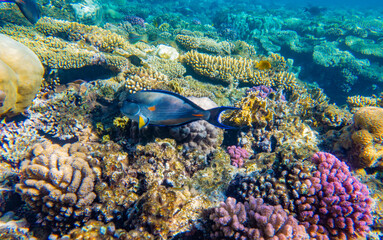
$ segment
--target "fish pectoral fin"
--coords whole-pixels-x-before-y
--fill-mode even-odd
[[[150,107],[148,107],[148,110],[153,111],[157,110],[156,109],[156,106],[154,105]]]
[[[143,127],[147,126],[149,122],[149,120],[147,117],[145,122],[145,118],[140,115],[139,118],[139,129],[141,129]]]

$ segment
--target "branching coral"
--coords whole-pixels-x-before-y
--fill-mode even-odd
[[[31,207],[42,214],[47,224],[51,224],[59,229],[63,229],[73,226],[72,224],[80,224],[91,214],[90,207],[97,195],[93,191],[95,179],[95,175],[91,167],[88,162],[91,158],[89,155],[87,147],[78,143],[72,145],[68,144],[62,147],[46,141],[41,144],[36,144],[33,148],[31,157],[23,162],[21,169],[22,176],[22,182],[16,185],[16,189],[21,195],[23,199]]]

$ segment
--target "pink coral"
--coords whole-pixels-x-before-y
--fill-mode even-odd
[[[232,145],[234,146],[229,146],[227,149],[228,153],[230,156],[231,161],[231,165],[232,165],[239,168],[240,167],[242,167],[244,163],[244,159],[248,159],[250,156],[250,154],[246,151],[248,150]]]
[[[354,238],[357,236],[364,236],[369,229],[368,225],[372,224],[371,207],[372,203],[367,186],[359,182],[359,180],[352,176],[348,166],[331,154],[322,152],[318,152],[313,156],[312,161],[318,165],[318,169],[313,175],[308,182],[309,187],[307,196],[303,196],[295,202],[298,206],[299,218],[307,228],[311,236],[322,239],[327,239],[320,235],[326,235],[327,232],[341,239]]]
[[[258,198],[257,199],[251,196],[248,202],[238,204],[234,198],[228,198],[225,203],[221,203],[220,207],[214,208],[209,218],[215,222],[212,227],[213,231],[211,237],[215,239],[226,239],[230,238],[239,239],[275,240],[290,239],[302,240],[303,239],[309,239],[304,227],[304,226],[298,224],[298,221],[293,216],[286,213],[280,205],[276,206],[272,206],[264,204],[262,199]]]

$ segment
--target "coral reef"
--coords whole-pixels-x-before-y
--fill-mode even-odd
[[[56,229],[65,229],[74,225],[79,225],[87,220],[91,213],[90,206],[97,197],[93,190],[95,179],[95,175],[89,163],[92,158],[89,154],[86,146],[80,143],[68,144],[62,147],[46,141],[42,143],[33,146],[31,157],[24,160],[21,167],[22,179],[21,183],[16,185],[16,189],[21,195],[23,200],[27,202],[29,206],[42,215],[45,224],[51,224]]]
[[[371,214],[372,200],[369,196],[369,192],[366,185],[359,182],[359,180],[352,175],[347,165],[329,153],[319,152],[312,157],[312,161],[318,166],[318,170],[314,172],[312,176],[307,183],[308,187],[307,196],[303,196],[295,202],[298,206],[298,218],[302,224],[304,224],[311,237],[319,239],[323,239],[320,235],[329,233],[332,236],[342,239],[352,239],[358,236],[364,236],[369,230],[368,225],[372,224],[372,216]]]
[[[216,239],[258,239],[262,240],[273,239],[309,239],[304,227],[291,215],[289,215],[284,211],[280,205],[272,206],[264,204],[261,198],[250,197],[248,202],[242,203],[237,203],[235,199],[229,197],[225,202],[220,204],[220,207],[214,208],[211,213],[210,218],[213,222],[211,238]]]
[[[44,69],[36,54],[24,45],[3,34],[0,34],[0,89],[3,95],[0,108],[0,116],[8,112],[17,113],[23,112],[32,102],[33,99],[39,90],[42,80]]]

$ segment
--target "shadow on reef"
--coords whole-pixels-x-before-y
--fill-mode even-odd
[[[58,70],[57,75],[59,78],[61,83],[64,84],[72,82],[76,80],[81,79],[89,82],[95,80],[100,79],[104,79],[109,78],[115,75],[115,73],[109,69],[102,67],[104,66],[100,66],[94,65],[96,66],[87,66],[80,68],[69,69],[67,70],[62,69]]]

